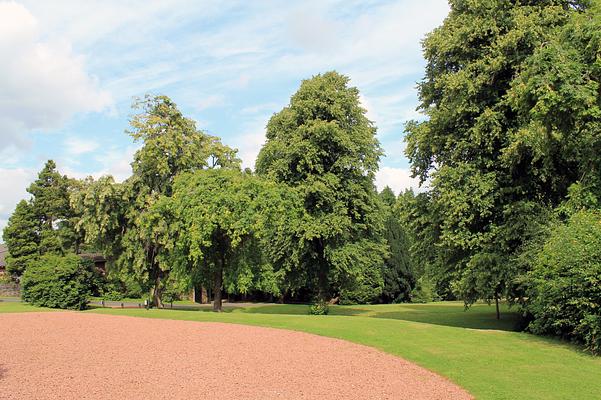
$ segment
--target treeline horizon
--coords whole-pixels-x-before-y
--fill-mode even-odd
[[[316,303],[316,313],[327,312],[327,303],[334,299],[342,303],[409,301],[416,280],[410,263],[408,238],[395,215],[396,197],[389,188],[378,194],[373,180],[382,153],[373,123],[367,119],[356,88],[348,86],[348,78],[335,72],[328,72],[304,81],[288,106],[271,118],[267,127],[267,140],[257,159],[256,171],[242,170],[237,151],[221,143],[220,139],[198,130],[194,122],[183,115],[169,97],[148,95],[134,103],[135,113],[126,132],[142,145],[133,158],[131,176],[119,184],[109,176],[77,180],[61,175],[50,160],[28,190],[32,197],[19,203],[4,233],[9,249],[8,270],[15,278],[26,277],[31,261],[47,254],[62,254],[101,251],[108,261],[108,277],[103,285],[95,285],[94,294],[115,298],[149,293],[153,305],[160,306],[164,300],[184,295],[192,288],[203,288],[213,295],[215,310],[221,310],[222,294],[259,298],[275,298]]]

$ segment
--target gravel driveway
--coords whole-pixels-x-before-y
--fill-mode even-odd
[[[0,399],[11,399],[287,399],[471,399],[470,395],[444,378],[406,361],[371,348],[340,340],[291,331],[229,324],[163,320],[69,312],[49,313],[0,314]]]

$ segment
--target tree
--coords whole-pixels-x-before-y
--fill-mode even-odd
[[[158,215],[155,206],[161,197],[171,195],[175,178],[178,174],[211,168],[238,169],[240,161],[236,156],[236,151],[222,144],[218,138],[206,134],[196,128],[194,121],[184,116],[167,96],[147,96],[134,103],[134,108],[141,111],[130,119],[131,129],[127,132],[137,141],[143,141],[143,146],[135,153],[132,165],[133,175],[121,184],[115,184],[110,177],[97,182],[89,181],[84,191],[74,197],[75,207],[83,213],[79,228],[85,232],[88,240],[99,245],[115,267],[136,277],[143,287],[152,291],[152,301],[155,306],[161,306],[161,292],[170,270],[170,265],[164,262],[169,252],[169,214]]]
[[[413,261],[410,252],[410,238],[405,229],[401,223],[401,219],[396,204],[396,197],[390,188],[387,185],[380,194],[380,198],[384,205],[383,212],[385,213],[384,222],[384,233],[386,241],[390,249],[389,255],[384,261],[382,274],[384,281],[384,285],[382,293],[382,300],[385,302],[393,302],[408,301],[410,293],[415,285],[415,281]]]
[[[576,213],[565,223],[555,225],[535,260],[533,270],[529,273],[532,283],[528,291],[529,299],[528,310],[532,313],[533,319],[528,328],[533,333],[554,335],[584,343],[592,353],[601,354],[601,213],[583,210]]]
[[[17,205],[15,210],[9,219],[8,223],[3,232],[3,239],[9,250],[6,260],[8,273],[17,278],[21,276],[26,269],[28,264],[38,256],[39,237],[38,232],[39,228],[38,221],[29,202],[21,200]]]
[[[25,272],[28,262],[40,255],[52,253],[59,254],[77,250],[80,237],[76,234],[73,224],[75,217],[69,203],[69,196],[76,182],[60,174],[57,170],[54,161],[48,160],[44,167],[39,173],[37,178],[27,189],[32,196],[29,201],[23,200],[18,204],[4,232],[4,238],[8,247],[8,268],[16,278]]]
[[[40,236],[39,249],[40,253],[44,254],[48,253],[63,254],[65,250],[69,249],[71,243],[63,243],[61,237],[70,236],[63,232],[69,228],[68,222],[71,215],[71,211],[69,201],[70,181],[66,176],[62,175],[57,171],[56,164],[53,160],[48,160],[43,169],[39,172],[38,177],[29,187],[27,190],[32,196],[32,208],[39,221],[39,238]]]
[[[451,12],[441,27],[430,33],[424,42],[424,54],[427,61],[426,76],[419,86],[420,108],[427,117],[427,121],[407,123],[407,152],[414,175],[429,183],[427,219],[432,222],[438,263],[430,264],[449,276],[456,291],[468,304],[479,298],[490,300],[502,295],[512,299],[522,296],[515,284],[516,278],[524,274],[513,261],[529,234],[529,225],[563,200],[569,187],[582,173],[573,128],[586,127],[586,117],[573,124],[573,106],[579,118],[591,109],[591,84],[581,70],[575,69],[569,52],[556,53],[558,32],[576,16],[586,11],[586,2],[560,0],[539,2],[472,2],[457,0],[451,2]],[[557,93],[574,89],[570,97]],[[536,68],[549,68],[548,75]],[[552,103],[564,103],[558,108]]]
[[[284,186],[262,180],[257,177],[236,170],[217,169],[183,174],[176,178],[172,197],[165,197],[155,205],[156,215],[172,214],[169,238],[173,250],[167,260],[174,268],[174,272],[198,276],[204,281],[213,283],[214,302],[213,311],[222,311],[222,293],[225,288],[228,293],[246,293],[255,287],[279,295],[278,281],[280,276],[262,256],[258,242],[263,238],[273,238],[273,233],[289,225],[290,219],[298,219],[298,210],[293,201],[285,200],[290,197]]]
[[[366,271],[379,268],[386,253],[385,245],[378,237],[381,221],[373,180],[382,151],[375,135],[377,130],[365,115],[366,111],[360,105],[358,89],[348,86],[348,78],[335,72],[329,72],[303,81],[299,90],[292,97],[289,105],[271,118],[267,126],[267,140],[258,157],[256,165],[258,175],[295,187],[302,196],[307,217],[291,244],[296,247],[294,261],[297,266],[292,274],[288,274],[288,280],[313,289],[319,301],[325,301],[344,287],[353,288]],[[380,276],[375,284],[381,288],[382,280]]]

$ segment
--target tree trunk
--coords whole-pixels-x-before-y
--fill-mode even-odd
[[[318,242],[319,271],[318,269],[318,289],[317,298],[318,302],[327,302],[329,293],[328,271],[327,264],[325,258],[324,245],[320,239]]]
[[[223,274],[223,264],[219,266],[217,273],[216,271],[214,286],[214,294],[213,311],[218,312],[222,312],[222,296]],[[222,260],[223,262],[223,257]]]
[[[496,312],[496,319],[499,320],[500,320],[500,315],[499,302],[499,298],[498,294],[495,294],[495,298]]]
[[[200,287],[201,293],[200,300],[201,304],[206,304],[209,302],[208,297],[207,289],[203,286]]]
[[[154,287],[152,291],[152,302],[153,306],[158,308],[162,308],[163,306],[161,298],[162,293],[161,292],[161,278],[159,273],[156,278]]]

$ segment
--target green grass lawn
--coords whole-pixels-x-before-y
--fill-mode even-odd
[[[465,388],[479,399],[601,399],[601,358],[591,357],[576,347],[554,340],[511,331],[517,319],[516,315],[505,312],[501,321],[496,321],[493,307],[481,304],[465,312],[460,302],[445,303],[360,306],[333,306],[329,316],[309,316],[305,305],[257,305],[229,309],[220,314],[204,311],[123,309],[93,309],[86,312],[156,318],[235,323],[290,329],[343,339],[377,348],[415,362],[448,378]],[[34,311],[38,309],[22,304],[0,303],[0,312]]]

